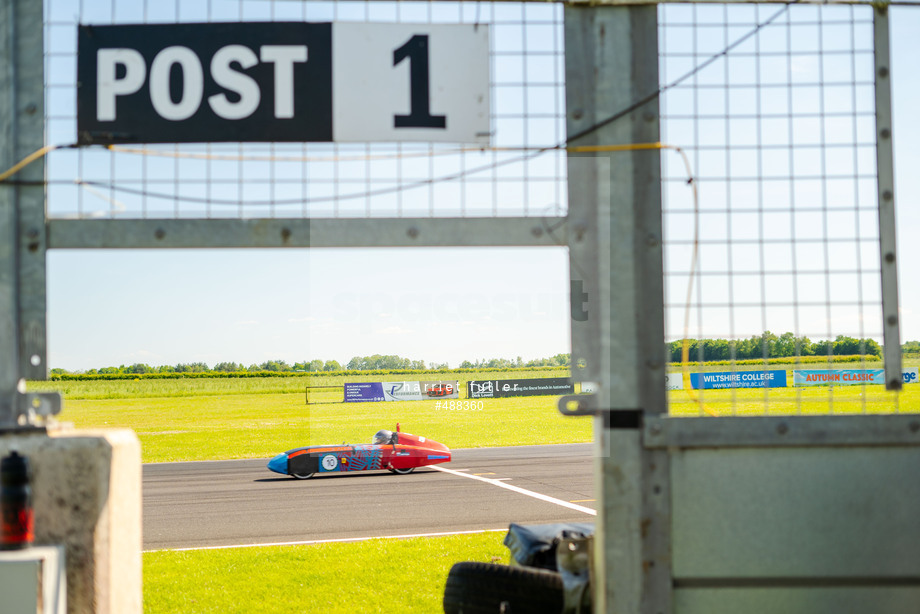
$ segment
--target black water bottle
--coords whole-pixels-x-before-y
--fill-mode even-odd
[[[2,510],[2,524],[0,532],[0,550],[11,550],[28,548],[34,540],[34,521],[30,482],[31,474],[27,458],[14,451],[0,462],[0,510]]]

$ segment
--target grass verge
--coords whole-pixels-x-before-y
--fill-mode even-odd
[[[682,390],[669,392],[669,413],[674,416],[700,416],[704,415],[731,416],[862,414],[905,413],[920,413],[920,386],[914,385],[906,386],[899,392],[887,391],[883,385],[852,386],[739,389]]]
[[[241,394],[224,396],[157,397],[153,398],[66,400],[60,420],[72,422],[79,428],[107,428],[120,427],[134,429],[141,441],[143,462],[183,461],[250,458],[264,458],[300,446],[335,443],[369,443],[374,433],[381,428],[394,429],[398,421],[405,431],[430,438],[454,448],[502,446],[592,441],[590,418],[566,418],[556,411],[556,397],[532,397],[484,400],[481,410],[452,411],[438,408],[437,401],[418,401],[306,405],[302,394]]]
[[[64,393],[64,410],[59,418],[80,428],[121,427],[135,429],[141,441],[143,463],[269,457],[282,451],[306,445],[367,442],[379,428],[393,429],[398,421],[405,431],[425,436],[455,448],[589,442],[593,437],[591,418],[564,417],[557,411],[557,396],[473,400],[476,409],[445,410],[443,400],[361,403],[326,402],[306,404],[303,377],[229,380],[153,380],[44,383],[41,388],[57,387]],[[907,385],[900,393],[889,392],[879,385],[854,386],[670,391],[670,413],[675,416],[734,415],[802,415],[920,412],[920,385]],[[465,378],[486,379],[494,373],[464,374]],[[549,371],[541,376],[558,375]]]
[[[354,543],[332,543],[311,545],[188,551],[159,551],[144,553],[144,614],[194,614],[217,613],[263,614],[301,612],[348,613],[384,613],[426,614],[442,611],[443,590],[450,567],[458,561],[509,562],[509,551],[501,544],[505,533],[492,532],[481,534],[402,539],[376,539]]]
[[[340,388],[334,401],[307,404],[305,386],[340,386],[347,381],[396,381],[413,377],[377,374],[362,376],[327,375],[312,377],[157,379],[30,382],[30,390],[58,390],[64,395],[64,409],[59,419],[81,428],[129,428],[136,431],[142,443],[142,459],[144,463],[268,457],[292,448],[316,444],[369,442],[373,434],[381,428],[394,429],[398,421],[407,432],[423,435],[454,448],[500,446],[591,441],[591,419],[568,419],[558,414],[555,397],[525,397],[510,399],[485,399],[472,410],[447,410],[437,400],[371,403],[342,403]],[[422,379],[459,379],[462,391],[469,379],[503,379],[568,376],[567,369],[536,369],[523,373],[489,372],[437,373]],[[320,398],[329,391],[316,391]]]

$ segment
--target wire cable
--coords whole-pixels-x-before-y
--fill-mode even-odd
[[[56,146],[52,145],[43,147],[33,152],[24,158],[7,170],[0,174],[0,183],[5,182],[11,177],[30,164],[43,157],[50,152],[63,147],[70,147],[68,146]]]

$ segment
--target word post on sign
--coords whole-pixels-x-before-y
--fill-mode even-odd
[[[490,138],[489,39],[487,26],[462,25],[270,22],[80,26],[78,34],[78,84],[77,107],[78,139],[80,144],[218,142],[430,141],[487,144]]]

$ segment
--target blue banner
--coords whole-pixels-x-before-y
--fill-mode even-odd
[[[721,372],[701,373],[691,373],[691,386],[695,389],[749,388],[775,388],[787,386],[786,370],[769,370],[767,371]]]
[[[377,402],[384,401],[383,383],[379,382],[366,382],[362,383],[344,383],[344,402]]]
[[[821,369],[819,370],[794,370],[793,375],[794,386],[831,385],[885,384],[884,369]]]

